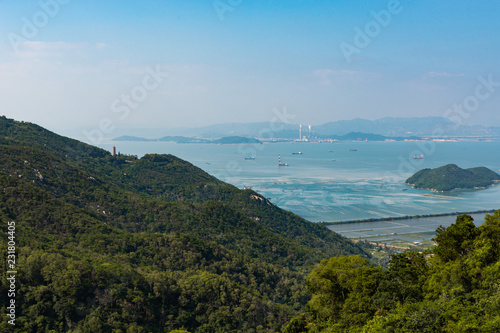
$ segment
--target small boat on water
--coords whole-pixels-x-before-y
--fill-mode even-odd
[[[357,151],[357,149],[350,149],[351,152]]]
[[[255,160],[255,157],[245,157],[245,160]]]
[[[424,155],[422,154],[420,155],[413,155],[413,159],[424,159]]]
[[[300,152],[292,152],[293,155],[300,155],[303,153],[299,151]]]
[[[281,160],[280,156],[279,154],[278,165],[278,166],[282,167],[280,166],[288,166],[288,164],[287,163],[283,163]]]

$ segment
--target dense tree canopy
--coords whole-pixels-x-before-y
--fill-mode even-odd
[[[307,306],[307,311],[292,319],[284,330],[289,333],[300,332],[500,332],[500,210],[491,215],[487,215],[485,223],[476,228],[470,215],[458,216],[456,222],[447,228],[439,227],[435,239],[437,245],[433,250],[425,253],[411,252],[399,253],[392,256],[388,270],[381,270],[370,265],[368,261],[358,256],[336,257],[324,260],[312,270],[307,280],[307,287],[313,295]]]

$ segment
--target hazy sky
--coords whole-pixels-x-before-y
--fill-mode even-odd
[[[375,0],[331,1],[307,0],[206,0],[178,1],[128,0],[112,1],[40,0],[0,0],[0,113],[15,119],[36,122],[50,129],[112,127],[158,127],[199,126],[224,122],[268,121],[274,117],[273,109],[287,108],[287,112],[295,116],[293,123],[317,124],[356,117],[372,119],[388,116],[458,116],[466,123],[500,126],[500,31],[500,1],[426,0],[379,1]],[[470,111],[459,111],[463,105]]]

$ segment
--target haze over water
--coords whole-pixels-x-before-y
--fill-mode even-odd
[[[114,144],[121,153],[142,156],[147,153],[169,153],[188,161],[220,179],[241,188],[251,188],[271,200],[275,204],[311,221],[340,221],[360,219],[498,209],[500,208],[500,186],[479,190],[464,190],[445,193],[437,193],[426,190],[414,189],[404,184],[405,180],[415,172],[424,168],[433,168],[453,163],[463,168],[485,166],[498,173],[500,168],[500,142],[425,142],[429,150],[433,144],[435,149],[422,160],[415,160],[411,157],[419,150],[416,142],[354,142],[332,143],[281,143],[254,145],[181,144],[161,142],[111,142],[100,146],[109,151]],[[278,167],[278,154],[288,166]],[[251,156],[255,160],[244,160]],[[293,152],[303,152],[299,156]]]

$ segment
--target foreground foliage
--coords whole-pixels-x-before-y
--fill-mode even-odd
[[[428,253],[409,252],[392,255],[389,270],[383,270],[370,264],[367,260],[358,256],[333,257],[322,261],[310,274],[307,280],[307,286],[313,296],[307,305],[307,311],[291,320],[284,331],[288,333],[309,332],[490,332],[500,332],[500,209],[492,215],[487,215],[484,224],[476,228],[470,215],[458,216],[456,222],[447,228],[439,227],[435,239],[437,246]]]

